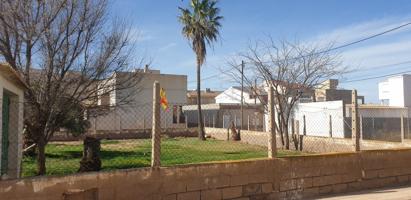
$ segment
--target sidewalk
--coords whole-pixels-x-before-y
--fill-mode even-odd
[[[408,187],[386,188],[376,189],[350,193],[346,194],[341,194],[337,196],[325,197],[319,198],[317,199],[326,200],[369,200],[367,199],[376,200],[411,200],[411,186],[406,186]]]

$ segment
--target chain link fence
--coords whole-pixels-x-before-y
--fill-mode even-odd
[[[218,161],[264,158],[268,156],[268,145],[270,130],[270,125],[267,106],[256,104],[201,104],[205,140],[202,139],[199,129],[199,117],[197,105],[186,105],[182,103],[169,102],[167,110],[160,108],[160,119],[155,125],[160,134],[160,141],[154,149],[159,150],[158,159],[162,166]],[[140,104],[88,109],[84,116],[89,125],[87,131],[81,134],[75,134],[65,129],[58,130],[48,142],[45,149],[46,165],[46,175],[64,175],[87,171],[100,171],[153,166],[153,153],[153,103]],[[288,156],[335,152],[353,152],[355,140],[352,139],[352,105],[337,101],[302,103],[296,105],[285,124],[280,113],[274,112],[277,156]],[[0,170],[2,179],[37,176],[37,157],[36,144],[28,138],[23,124],[24,104],[11,98],[7,100],[1,99],[1,131],[0,144],[1,166]],[[411,147],[409,110],[405,108],[376,105],[358,105],[358,122],[361,150]]]

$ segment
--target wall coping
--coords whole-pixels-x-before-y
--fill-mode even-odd
[[[334,157],[367,154],[371,153],[394,152],[398,152],[411,151],[411,148],[397,148],[393,149],[366,150],[364,150],[357,152],[343,152],[327,153],[323,153],[303,155],[299,155],[287,156],[276,158],[255,158],[239,160],[214,161],[208,162],[197,163],[187,164],[179,164],[171,166],[164,166],[155,168],[149,167],[122,169],[111,170],[107,171],[89,172],[80,173],[65,175],[36,176],[32,177],[26,177],[18,179],[13,179],[0,181],[0,182],[6,182],[15,183],[23,181],[43,181],[52,179],[67,178],[72,178],[84,176],[95,176],[111,174],[122,173],[134,172],[145,171],[152,171],[174,169],[194,168],[199,167],[204,167],[216,165],[237,164],[245,163],[262,162],[270,162],[278,160],[291,160],[305,158],[331,157]]]

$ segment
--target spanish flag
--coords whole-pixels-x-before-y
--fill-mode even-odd
[[[168,102],[166,97],[166,93],[164,89],[162,87],[160,90],[160,104],[163,109],[163,110],[167,110],[168,108]]]

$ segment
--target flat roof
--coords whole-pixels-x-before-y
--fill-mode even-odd
[[[22,88],[27,89],[28,87],[28,86],[19,74],[9,65],[4,63],[0,63],[0,74],[6,79],[17,85]]]
[[[202,104],[202,110],[217,109],[239,109],[241,108],[241,104],[239,103],[215,103],[211,104]],[[245,109],[255,109],[263,107],[263,105],[261,104],[255,104],[257,105],[251,104],[244,104],[243,107]],[[185,110],[197,110],[197,105],[184,105],[183,108]]]
[[[407,109],[407,107],[393,106],[382,105],[376,104],[358,104],[359,108],[363,108],[378,109]],[[346,104],[346,106],[350,106],[353,104]]]

